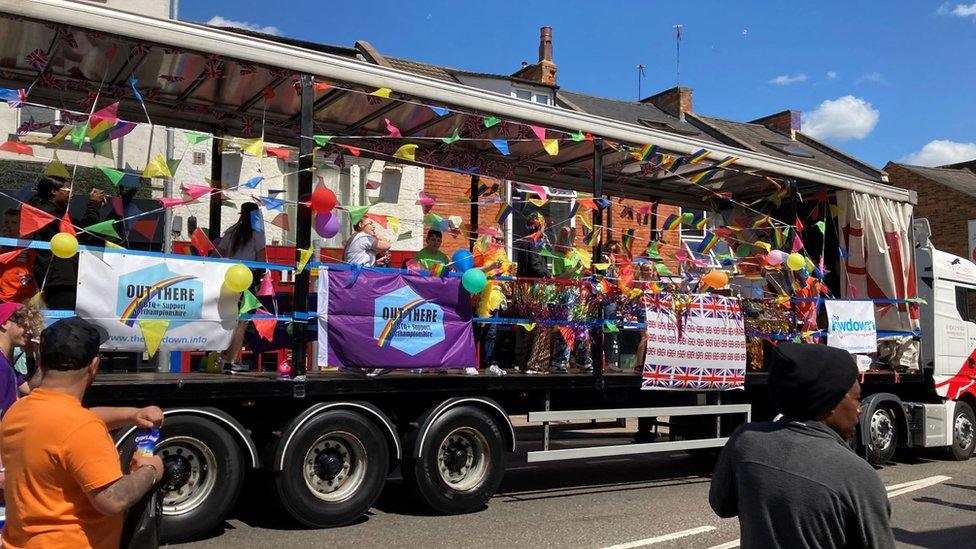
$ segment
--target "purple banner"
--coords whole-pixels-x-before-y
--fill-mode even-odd
[[[319,316],[319,366],[378,368],[457,368],[478,366],[472,332],[470,295],[462,288],[458,278],[426,277],[368,271],[329,270],[321,269],[320,274],[318,302]]]

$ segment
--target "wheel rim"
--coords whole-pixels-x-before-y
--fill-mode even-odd
[[[892,444],[894,436],[894,428],[892,420],[886,410],[877,410],[871,418],[870,427],[870,434],[872,446],[878,451],[882,451],[886,449]]]
[[[442,441],[437,452],[437,467],[442,480],[453,489],[459,491],[470,491],[479,486],[485,478],[490,468],[490,460],[487,439],[478,431],[469,427],[461,427],[451,431]]]
[[[156,451],[163,461],[167,480],[163,487],[163,513],[169,515],[177,515],[187,513],[199,507],[213,492],[218,473],[217,460],[211,449],[199,439],[187,436],[168,437],[160,444]]]
[[[963,450],[970,449],[974,439],[974,429],[971,420],[964,414],[959,414],[954,421],[954,441],[957,447]]]
[[[305,483],[312,494],[319,499],[330,502],[338,502],[349,498],[359,489],[365,479],[367,467],[367,456],[365,447],[360,439],[349,432],[339,431],[328,433],[318,438],[306,454],[303,464],[303,475]]]

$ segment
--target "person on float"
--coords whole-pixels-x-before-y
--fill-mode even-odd
[[[343,262],[348,264],[369,267],[375,266],[377,262],[377,257],[385,254],[391,247],[390,241],[381,235],[377,234],[375,222],[370,218],[365,216],[354,225],[354,231],[345,244],[343,254]]]
[[[545,232],[545,218],[540,212],[533,212],[526,217],[525,224],[528,236],[517,240],[514,245],[517,268],[516,273],[519,278],[530,279],[547,279],[552,276],[545,259],[539,252],[547,247],[548,241]],[[525,374],[534,375],[546,373],[551,355],[551,331],[540,327],[530,330],[520,325],[515,327],[515,363]],[[531,283],[528,279],[525,283]]]
[[[579,280],[584,270],[583,262],[576,253],[574,245],[576,233],[574,228],[563,226],[558,233],[554,253],[557,257],[553,259],[552,268],[553,277],[561,279]],[[567,373],[572,352],[569,342],[563,334],[559,327],[553,327],[553,349],[551,359],[550,371],[557,374]],[[576,360],[582,371],[587,372],[592,371],[592,355],[589,348],[588,339],[575,342]],[[561,289],[566,299],[565,307],[568,311],[572,311],[573,305],[580,297],[579,288],[567,285]],[[577,331],[575,326],[569,326],[570,330]],[[569,313],[566,320],[579,320],[570,318]]]
[[[483,228],[484,233],[479,236],[474,245],[474,267],[484,271],[489,280],[484,290],[473,296],[475,316],[480,318],[497,317],[499,312],[507,306],[507,298],[505,294],[506,283],[492,279],[496,276],[508,274],[511,264],[508,260],[505,248],[505,237],[499,225],[494,224]],[[507,374],[498,364],[495,352],[495,345],[497,334],[497,323],[482,323],[475,326],[475,338],[480,344],[480,356],[482,368],[491,375],[501,376]]]

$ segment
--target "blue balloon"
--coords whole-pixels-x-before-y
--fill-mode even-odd
[[[456,250],[452,256],[452,265],[456,272],[465,272],[474,266],[474,261],[472,255],[468,250]]]

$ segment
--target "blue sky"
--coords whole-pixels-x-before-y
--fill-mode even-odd
[[[266,0],[214,0],[180,3],[180,18],[205,23],[217,16],[241,26],[266,27],[278,34],[317,42],[350,46],[358,39],[372,43],[381,53],[474,71],[510,74],[519,68],[521,61],[536,62],[539,26],[552,26],[559,85],[565,89],[615,98],[636,99],[637,64],[647,65],[643,96],[675,85],[675,23],[684,25],[681,46],[681,84],[694,88],[694,110],[702,114],[745,121],[790,108],[804,112],[804,130],[878,167],[893,159],[933,165],[976,158],[976,62],[976,0],[946,3],[902,0],[887,2],[594,2],[590,1],[534,2],[397,1],[371,0],[366,2],[290,0],[273,3]]]

